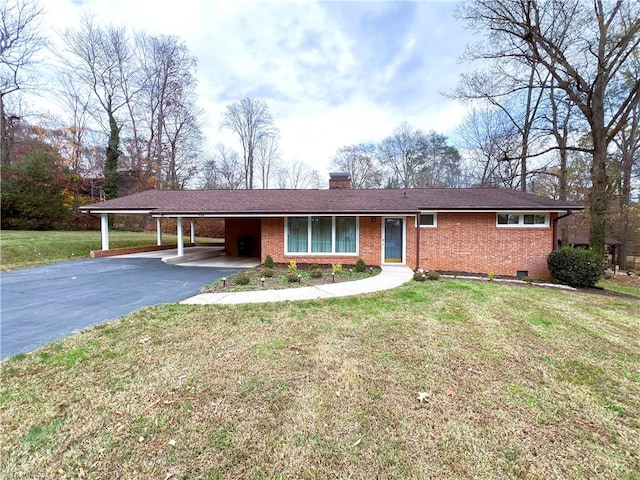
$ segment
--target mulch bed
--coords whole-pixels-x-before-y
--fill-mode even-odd
[[[288,281],[288,264],[274,264],[273,268],[267,269],[262,265],[254,268],[245,270],[229,276],[224,280],[219,280],[202,288],[202,292],[231,292],[293,288],[323,285],[331,283],[338,283],[364,279],[380,273],[380,268],[367,266],[366,271],[362,273],[356,272],[351,264],[343,266],[342,271],[332,275],[332,265],[302,264],[297,264],[298,280],[294,282]],[[322,277],[314,278],[310,272],[315,269],[321,269]],[[243,275],[249,278],[249,283],[245,285],[240,284],[240,279]],[[268,270],[273,274],[269,276]]]

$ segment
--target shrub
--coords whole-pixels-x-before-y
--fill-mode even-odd
[[[314,270],[319,268],[319,265],[314,263],[307,266],[306,270],[310,272]]]
[[[309,273],[312,278],[321,278],[323,275],[323,273],[321,269],[320,268],[316,268],[312,270],[310,270],[310,273]]]
[[[355,265],[354,270],[355,272],[362,273],[366,271],[366,264],[362,258],[358,259]]]
[[[298,273],[297,262],[293,260],[292,259],[289,263],[287,270],[287,274],[294,275],[296,275],[296,279]]]
[[[560,282],[573,287],[593,287],[603,275],[605,270],[604,257],[591,249],[579,249],[568,246],[564,246],[548,254],[547,264],[550,271],[554,278]]]
[[[68,192],[74,178],[66,171],[58,165],[55,156],[50,153],[33,153],[28,155],[20,162],[14,164],[2,166],[2,175],[0,181],[1,198],[0,207],[0,228],[5,229],[38,230],[48,230],[69,219],[72,212],[70,208],[73,204],[73,196]]]
[[[274,266],[274,262],[272,256],[269,254],[268,254],[265,259],[264,263],[264,267],[269,268],[273,268]]]
[[[340,263],[336,263],[331,265],[332,269],[332,273],[336,275],[340,275],[342,272],[342,266]]]
[[[250,278],[248,275],[244,274],[240,274],[235,277],[233,281],[235,285],[248,285],[250,282]]]
[[[427,278],[425,273],[424,272],[419,270],[419,271],[414,272],[413,279],[415,281],[424,282],[426,279]]]
[[[288,273],[286,276],[286,279],[288,283],[295,283],[299,281],[300,280],[297,274],[292,273]]]
[[[266,278],[270,278],[274,276],[274,270],[271,268],[263,268],[262,272],[262,276]]]
[[[437,281],[440,279],[440,273],[434,270],[433,271],[429,271],[426,275],[426,277],[428,280]]]

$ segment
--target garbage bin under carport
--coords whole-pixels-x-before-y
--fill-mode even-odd
[[[253,240],[251,236],[242,236],[237,238],[237,246],[238,256],[247,256],[247,257],[251,256],[251,252],[252,248]]]

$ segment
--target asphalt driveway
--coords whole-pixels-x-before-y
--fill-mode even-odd
[[[224,276],[237,272],[240,268],[192,267],[169,265],[156,258],[100,258],[78,260],[8,272],[0,274],[0,359],[5,359],[19,353],[27,353],[54,340],[63,338],[87,327],[110,321],[145,306],[176,302],[197,294],[202,286]]]

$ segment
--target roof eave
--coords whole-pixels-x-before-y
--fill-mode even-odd
[[[152,208],[139,209],[129,208],[108,208],[104,209],[96,208],[86,208],[82,207],[79,209],[82,213],[93,214],[150,214],[156,209]]]

